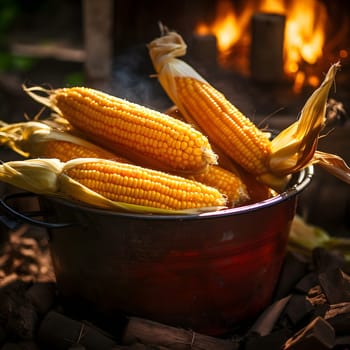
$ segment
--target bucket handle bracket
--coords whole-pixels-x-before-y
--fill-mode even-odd
[[[74,225],[71,223],[61,223],[47,222],[34,218],[41,216],[47,216],[49,213],[42,211],[37,211],[25,212],[21,213],[8,204],[8,201],[15,199],[26,197],[39,197],[35,194],[30,192],[18,192],[7,195],[0,199],[0,206],[5,210],[8,215],[0,215],[0,220],[8,229],[13,230],[17,229],[21,224],[26,223],[36,226],[41,227],[48,229],[56,229],[68,227]]]

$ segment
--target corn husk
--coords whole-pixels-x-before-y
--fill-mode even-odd
[[[80,201],[91,206],[106,209],[121,211],[128,211],[140,213],[159,214],[165,214],[169,215],[180,214],[184,215],[189,214],[198,214],[203,212],[214,211],[226,208],[225,206],[218,206],[179,210],[170,210],[116,201],[111,200],[90,189],[67,175],[66,171],[70,168],[89,162],[112,162],[114,161],[95,158],[77,158],[66,162],[62,162],[57,159],[30,159],[19,161],[12,161],[4,163],[0,165],[0,180],[23,190],[42,195],[55,196],[71,200]]]
[[[33,120],[31,121],[10,124],[0,121],[1,125],[0,130],[0,145],[4,145],[26,158],[43,157],[45,145],[46,142],[54,141],[61,142],[66,142],[78,145],[88,150],[95,151],[97,154],[110,153],[92,143],[82,138],[65,131],[63,127],[57,124],[56,121],[46,120],[43,122]],[[122,162],[122,158],[112,154],[110,154],[110,158],[117,159]]]
[[[348,238],[331,236],[327,231],[320,227],[309,223],[297,214],[293,219],[289,235],[288,244],[289,249],[303,254],[308,256],[312,256],[312,251],[316,248],[324,248],[324,249],[336,251],[342,254],[347,261],[350,261],[350,239]]]
[[[316,150],[319,136],[325,125],[326,117],[326,111],[328,96],[331,87],[334,82],[336,73],[340,67],[339,62],[331,66],[322,83],[318,89],[316,89],[306,102],[297,121],[282,131],[271,141],[271,146],[270,169],[275,173],[282,174],[284,173],[289,174],[298,171],[306,166],[310,164]]]

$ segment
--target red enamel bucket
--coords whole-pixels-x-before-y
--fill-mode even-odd
[[[311,182],[314,168],[308,167],[293,178],[288,190],[273,198],[254,204],[221,211],[197,215],[169,216],[122,213],[96,209],[63,200],[46,197],[41,198],[42,209],[48,209],[54,214],[55,222],[68,224],[47,224],[50,236],[50,248],[59,292],[64,299],[84,303],[89,309],[106,316],[121,314],[146,318],[174,326],[188,328],[201,333],[212,335],[224,334],[241,322],[254,318],[270,303],[285,255],[289,231],[295,212],[299,193]]]

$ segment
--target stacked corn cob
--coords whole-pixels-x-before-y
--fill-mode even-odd
[[[79,87],[48,90],[39,87],[23,88],[33,99],[48,107],[60,117],[60,128],[54,123],[35,120],[11,125],[3,125],[0,131],[0,143],[8,146],[25,157],[40,158],[17,162],[8,162],[0,166],[0,179],[30,191],[73,198],[98,207],[165,214],[193,213],[230,207],[265,199],[284,189],[291,173],[295,172],[312,163],[319,163],[350,184],[350,169],[339,157],[317,151],[317,141],[324,124],[325,108],[329,90],[339,65],[335,64],[331,67],[322,84],[309,99],[303,109],[299,120],[283,131],[272,141],[220,93],[215,89],[187,64],[176,57],[184,54],[186,46],[178,33],[167,33],[149,44],[150,54],[162,86],[176,105],[185,120],[141,106],[89,88]]]
[[[0,131],[0,142],[25,157],[55,158],[68,164],[63,165],[54,160],[54,165],[50,165],[51,160],[40,160],[23,163],[8,163],[0,167],[0,178],[27,190],[49,194],[54,187],[54,194],[69,195],[74,198],[90,203],[93,197],[95,205],[120,208],[146,212],[189,213],[219,209],[227,205],[232,206],[240,204],[248,199],[248,192],[242,180],[235,174],[215,165],[216,156],[205,136],[186,123],[160,113],[112,97],[94,90],[83,88],[55,90],[55,99],[62,100],[61,93],[65,96],[63,106],[64,114],[55,103],[53,109],[72,123],[60,124],[60,130],[49,125],[56,125],[49,121],[30,121],[8,125],[4,123]],[[42,173],[44,168],[44,174],[53,173],[49,178],[58,184],[50,184],[48,190],[45,189],[47,185],[42,176],[33,176],[38,182],[34,185],[26,180],[26,174]],[[94,196],[81,195],[81,184],[92,191],[109,200],[108,205]],[[102,147],[110,137],[109,148],[117,149],[120,154],[134,155],[135,148],[140,155],[127,159]],[[157,170],[141,167],[137,160],[146,158],[151,154],[155,156],[151,163]],[[69,176],[72,182],[78,182],[73,191],[66,191],[62,178]],[[136,131],[137,137],[131,132],[121,131],[125,121],[131,125],[140,124]],[[74,163],[74,172],[69,161],[77,158],[82,159],[78,166]],[[157,148],[167,143],[167,151],[159,153]],[[88,123],[93,110],[97,110],[96,119]],[[164,164],[168,165],[169,170],[176,174],[170,174],[163,171]],[[105,139],[98,146],[90,139]],[[33,88],[28,92],[41,102],[42,96],[33,95]],[[99,97],[98,103],[90,98],[95,95]],[[71,133],[72,125],[80,136]],[[104,130],[105,138],[99,136],[100,130]],[[76,98],[77,92],[82,96],[80,100]],[[110,124],[106,127],[105,122],[106,118]],[[107,110],[106,114],[97,114]],[[9,176],[15,172],[18,176]]]

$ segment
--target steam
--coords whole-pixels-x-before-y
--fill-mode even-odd
[[[161,87],[156,76],[146,47],[139,45],[125,50],[116,56],[113,64],[112,81],[112,89],[114,95],[145,106],[161,111],[168,109],[172,104],[171,102]]]

